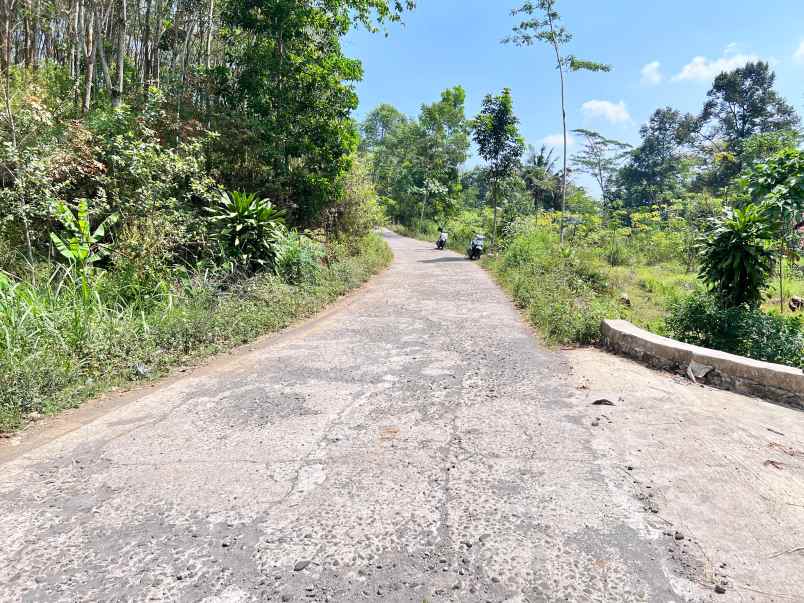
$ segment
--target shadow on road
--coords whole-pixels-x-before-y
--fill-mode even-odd
[[[445,257],[441,257],[428,260],[419,260],[419,263],[435,263],[458,262],[465,262],[469,261],[467,257],[453,256],[447,256]]]

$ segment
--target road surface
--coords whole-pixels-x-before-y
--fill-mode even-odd
[[[768,561],[775,546],[792,549],[803,544],[804,507],[784,506],[783,496],[801,504],[803,459],[786,454],[782,469],[759,465],[749,471],[786,482],[782,492],[767,492],[776,519],[760,518],[778,539],[761,548],[745,513],[758,511],[754,506],[720,503],[719,490],[705,475],[700,484],[687,464],[680,492],[708,490],[686,507],[673,497],[674,462],[701,462],[690,448],[688,458],[668,459],[661,451],[681,437],[677,423],[662,442],[653,429],[639,386],[673,378],[635,367],[628,374],[636,389],[624,393],[616,372],[631,364],[599,353],[580,358],[542,347],[504,294],[478,265],[423,243],[388,234],[396,259],[387,272],[316,320],[119,402],[92,404],[23,435],[0,451],[0,599],[11,601],[169,600],[186,601],[616,601],[763,600],[768,591],[752,581],[754,592],[738,590],[760,574],[775,584],[773,600],[788,601],[804,593],[803,560],[794,549]],[[775,427],[793,451],[804,441],[801,413],[719,392],[762,413],[755,428]],[[710,548],[743,537],[761,553],[763,562],[750,564],[751,551],[742,551],[743,566],[724,565]],[[590,405],[602,386],[619,389],[613,408]],[[703,529],[683,535],[683,521],[703,508]],[[738,481],[731,496],[756,496],[751,480]],[[728,418],[716,419],[718,433],[730,435]],[[737,512],[744,536],[717,534],[733,531]],[[718,479],[728,481],[729,466],[718,463]],[[695,400],[691,403],[709,417],[718,413]],[[721,557],[739,565],[728,546]],[[696,426],[699,436],[709,428],[703,418]],[[716,594],[713,586],[723,583],[726,594]]]

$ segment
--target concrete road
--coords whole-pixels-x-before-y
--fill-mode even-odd
[[[567,355],[542,348],[504,295],[477,265],[419,242],[387,235],[397,257],[389,271],[315,321],[129,398],[92,404],[34,430],[0,451],[0,598],[5,601],[175,600],[190,601],[646,601],[731,600],[740,594],[729,582],[725,595],[713,591],[721,577],[699,562],[693,539],[676,540],[674,528],[635,477],[622,455],[601,444],[601,430],[628,423],[611,418],[620,408],[591,407],[589,385],[580,381]],[[801,424],[802,414],[775,408]],[[730,509],[707,509],[707,518]],[[690,510],[710,504],[702,497]]]

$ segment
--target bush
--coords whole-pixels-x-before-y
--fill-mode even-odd
[[[698,292],[672,305],[671,313],[665,322],[666,331],[669,336],[686,343],[735,354],[758,360],[804,368],[804,321],[799,317],[786,317],[766,313],[755,307],[747,305],[729,308],[723,306],[713,294]]]
[[[517,304],[526,310],[528,317],[548,341],[556,343],[594,343],[600,339],[600,323],[605,318],[618,317],[620,310],[601,265],[590,253],[559,252],[557,236],[553,231],[522,222],[517,226],[513,237],[509,238],[503,254],[491,262],[492,270],[511,291]]]
[[[365,157],[355,157],[352,161],[350,171],[344,175],[343,194],[325,211],[325,222],[327,231],[337,238],[346,238],[350,240],[356,240],[368,234],[378,227],[387,222],[371,177]]]
[[[325,249],[321,244],[306,236],[294,231],[289,231],[276,238],[274,248],[275,252],[274,265],[274,272],[289,284],[296,284],[304,282],[316,282],[321,268],[321,261],[326,255]]]
[[[773,268],[773,255],[767,248],[774,235],[765,211],[761,206],[750,204],[743,208],[729,209],[721,218],[713,220],[712,227],[706,234],[702,242],[700,277],[727,307],[737,307],[747,304],[753,306],[759,305],[768,286]]]

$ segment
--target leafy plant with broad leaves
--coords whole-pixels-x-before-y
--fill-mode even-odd
[[[232,264],[232,268],[238,266],[248,271],[255,271],[270,265],[274,258],[277,239],[284,232],[284,213],[267,200],[259,198],[256,194],[233,191],[221,193],[217,204],[206,209],[213,232],[212,239],[218,243],[220,251]]]
[[[768,248],[776,233],[767,218],[765,208],[756,204],[749,204],[742,208],[728,209],[723,216],[712,220],[711,227],[704,235],[701,242],[701,264],[699,276],[717,296],[724,307],[737,307],[744,305],[759,307],[769,283],[774,265],[773,252]]]
[[[93,230],[89,218],[89,210],[87,200],[82,198],[75,213],[65,203],[58,203],[56,210],[56,216],[67,231],[61,236],[55,233],[50,233],[51,241],[64,259],[83,272],[91,266],[109,255],[109,246],[102,242],[106,235],[107,229],[116,223],[119,218],[119,214],[112,214],[104,220]]]
[[[82,293],[85,303],[90,295],[90,272],[95,263],[109,256],[110,250],[109,245],[103,242],[109,228],[115,224],[120,216],[116,213],[112,214],[105,219],[93,230],[90,221],[88,203],[86,199],[81,199],[74,213],[65,203],[61,202],[56,206],[56,216],[66,231],[60,235],[52,232],[50,234],[51,241],[59,253],[80,276]]]

